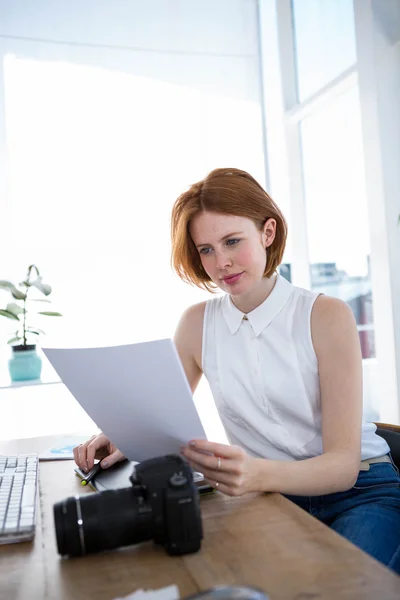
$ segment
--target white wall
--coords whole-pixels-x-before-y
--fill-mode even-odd
[[[400,3],[396,0],[354,0],[359,81],[365,156],[371,244],[371,270],[374,293],[374,321],[376,325],[377,371],[375,395],[380,399],[380,416],[382,420],[395,423],[400,423],[400,228],[398,221],[400,210]]]
[[[256,2],[252,0],[126,0],[66,0],[56,3],[49,0],[3,0],[0,5],[0,28],[3,50],[15,49],[26,55],[56,60],[61,57],[84,64],[92,64],[164,80],[173,83],[253,101],[258,101]]]
[[[60,324],[56,335],[72,342],[78,334],[88,343],[100,343],[106,333],[120,342],[121,338],[170,336],[183,308],[202,294],[174,280],[169,267],[169,216],[172,202],[187,186],[217,166],[241,166],[263,181],[265,174],[258,49],[256,0],[124,0],[96,1],[8,0],[0,2],[0,141],[3,207],[12,198],[3,240],[2,279],[36,260],[43,269],[50,259],[58,268],[45,269],[60,301],[68,296],[67,316]],[[160,289],[169,301],[168,318],[158,310]],[[12,250],[7,235],[20,240]]]

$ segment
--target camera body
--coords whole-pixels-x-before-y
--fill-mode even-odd
[[[199,503],[199,493],[193,482],[193,475],[189,466],[178,455],[167,455],[165,456],[147,460],[137,465],[130,479],[139,494],[142,493],[151,507],[153,516],[153,538],[155,543],[163,545],[169,554],[183,554],[199,551],[203,535]]]
[[[203,537],[199,498],[199,493],[193,481],[193,474],[188,464],[179,455],[166,455],[145,461],[136,465],[130,478],[131,487],[68,498],[54,505],[54,517],[58,551],[61,556],[78,556],[129,545],[151,539],[164,547],[169,554],[176,555],[199,551]]]

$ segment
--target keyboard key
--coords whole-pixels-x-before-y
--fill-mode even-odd
[[[31,506],[25,506],[21,508],[21,519],[22,517],[23,516],[30,516],[34,515],[35,511],[35,507]]]
[[[34,527],[31,523],[31,525],[22,526],[20,525],[18,529],[18,532],[22,534],[23,533],[28,533],[33,532],[34,528]]]
[[[35,502],[35,485],[33,484],[27,484],[29,485],[25,485],[23,492],[22,500],[21,505],[23,507],[30,506],[34,506]]]

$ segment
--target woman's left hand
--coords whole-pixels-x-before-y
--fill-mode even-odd
[[[262,491],[260,483],[260,459],[249,456],[241,447],[210,442],[205,440],[193,440],[186,446],[181,448],[181,452],[187,459],[194,470],[201,472],[210,483],[220,491],[230,496],[239,496],[251,492]]]

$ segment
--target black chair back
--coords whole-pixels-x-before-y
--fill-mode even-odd
[[[393,430],[388,428],[383,428],[378,425],[376,433],[386,440],[390,448],[392,458],[394,462],[400,471],[400,431]]]

